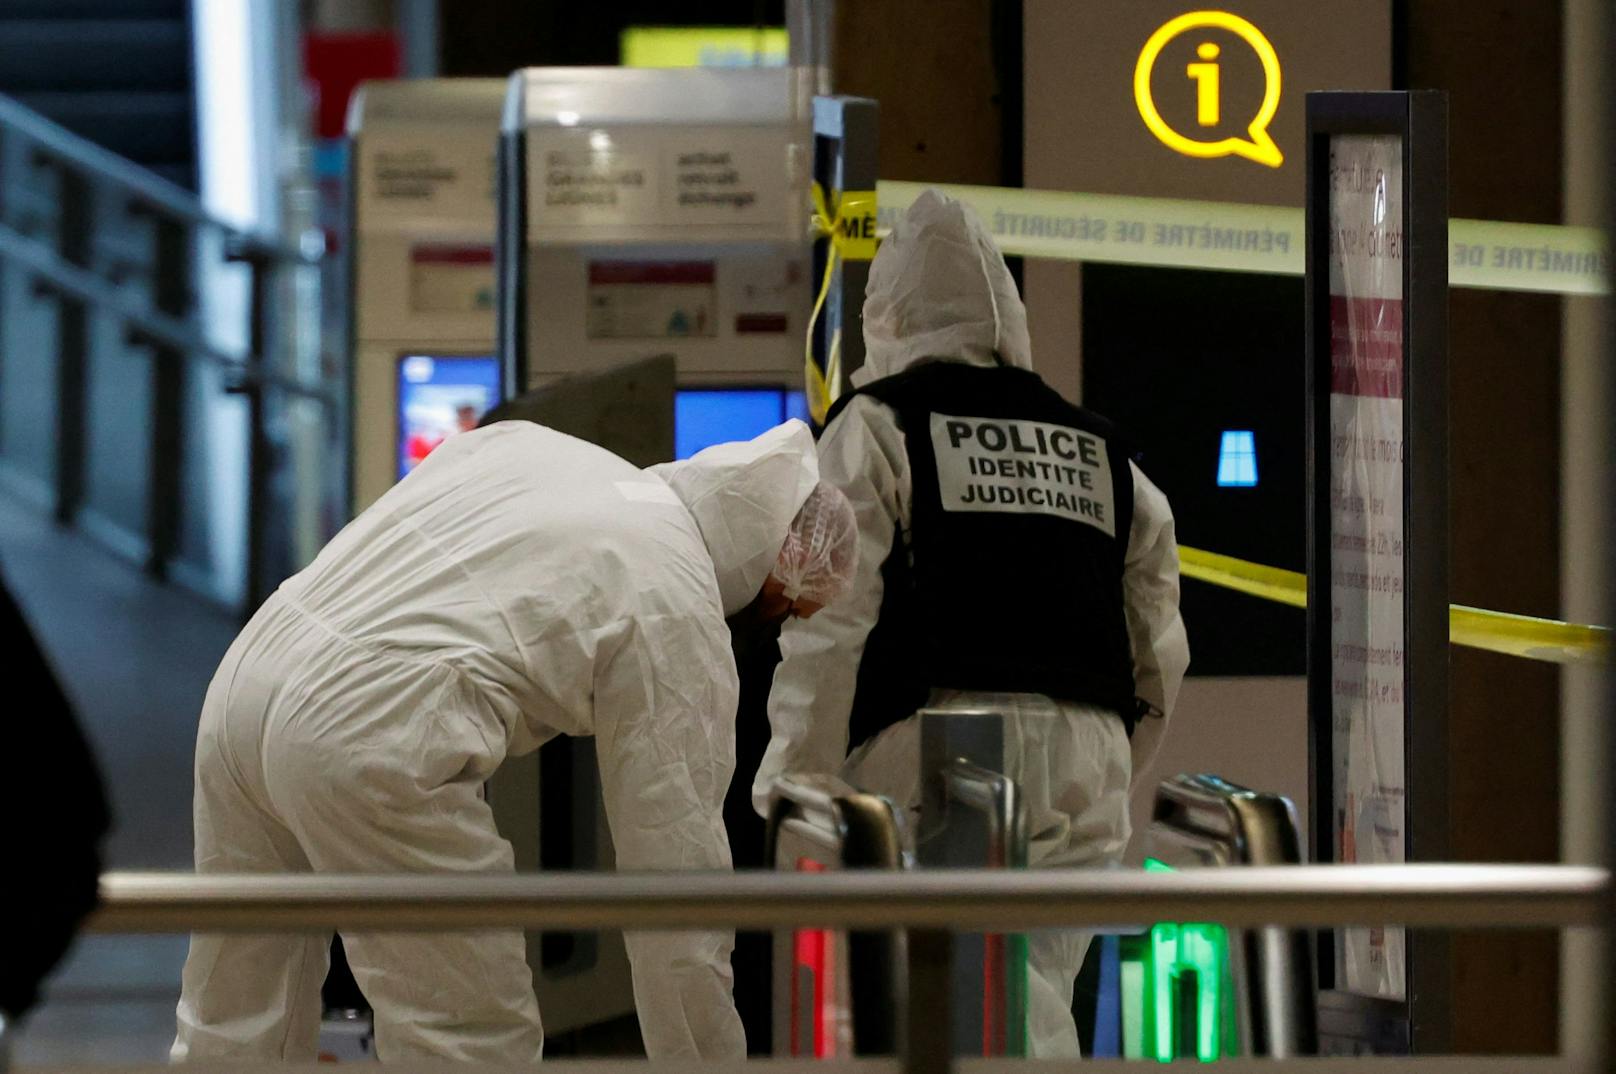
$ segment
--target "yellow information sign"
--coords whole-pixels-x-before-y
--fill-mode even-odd
[[[1280,167],[1284,157],[1268,130],[1279,107],[1282,88],[1282,72],[1276,51],[1266,36],[1249,20],[1221,10],[1200,10],[1177,16],[1158,28],[1147,41],[1138,58],[1134,75],[1134,100],[1145,125],[1158,140],[1181,155],[1202,158],[1240,156],[1270,167]],[[1219,29],[1233,34],[1253,51],[1261,64],[1265,84],[1259,106],[1247,126],[1248,138],[1228,137],[1211,141],[1196,138],[1175,129],[1163,117],[1154,98],[1151,79],[1165,46],[1182,35],[1205,29]],[[1207,39],[1197,46],[1198,61],[1185,66],[1185,76],[1195,83],[1198,127],[1214,128],[1222,122],[1222,83],[1221,46]]]

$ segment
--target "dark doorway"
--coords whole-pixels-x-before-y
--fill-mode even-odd
[[[1142,469],[1167,495],[1174,510],[1179,544],[1297,571],[1305,570],[1305,473],[1303,287],[1299,277],[1090,264],[1083,269],[1083,403],[1119,423],[1143,456]],[[1184,582],[1182,606],[1192,652],[1191,675],[1300,675],[1305,673],[1305,619],[1302,611],[1195,581]]]

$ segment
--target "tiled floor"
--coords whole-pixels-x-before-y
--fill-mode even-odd
[[[0,497],[0,571],[40,638],[76,706],[109,786],[116,826],[105,848],[107,866],[120,869],[189,869],[191,865],[191,762],[196,718],[208,681],[237,629],[232,618],[172,587],[161,586],[80,536],[56,529],[34,509]],[[12,1057],[17,1064],[163,1061],[173,1034],[173,1013],[187,940],[182,936],[98,936],[83,938],[47,985],[46,1000],[20,1028]]]
[[[173,1037],[179,974],[188,942],[185,937],[130,937],[96,936],[83,938],[49,984],[46,1001],[24,1022],[13,1051],[17,1065],[164,1062]]]

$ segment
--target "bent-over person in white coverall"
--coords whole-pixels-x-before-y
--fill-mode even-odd
[[[769,705],[772,739],[754,785],[754,802],[763,811],[772,782],[785,773],[838,773],[854,785],[913,809],[920,803],[918,708],[954,706],[995,710],[1005,715],[1005,773],[1019,783],[1029,814],[1029,862],[1038,868],[1118,864],[1129,840],[1128,791],[1159,743],[1189,659],[1178,603],[1180,573],[1168,501],[1135,465],[1116,430],[1103,418],[1066,402],[1033,373],[1024,307],[1003,259],[976,215],[952,199],[927,190],[902,217],[872,263],[864,309],[865,363],[853,378],[859,391],[838,401],[819,443],[821,478],[846,492],[857,514],[861,548],[857,576],[848,597],[812,620],[785,624]],[[1085,932],[1047,931],[1029,937],[1028,1045],[1034,1057],[1076,1056],[1080,1050],[1071,1011],[1073,985],[1089,941]]]
[[[528,422],[504,422],[452,438],[331,541],[314,563],[280,587],[240,633],[211,683],[201,716],[196,759],[196,869],[202,873],[510,873],[514,858],[479,790],[499,764],[560,734],[594,736],[617,864],[624,869],[728,869],[731,863],[720,808],[732,774],[737,681],[725,617],[747,612],[756,620],[810,615],[845,589],[858,551],[854,519],[842,494],[819,482],[811,433],[799,422],[645,471],[600,448]],[[355,934],[343,936],[356,981],[374,1008],[378,1056],[526,1065],[541,1058],[543,1035],[521,931]],[[196,935],[185,966],[174,1059],[314,1059],[330,935]],[[662,932],[626,936],[643,1039],[651,1058],[742,1059],[746,1045],[732,999],[729,932]]]

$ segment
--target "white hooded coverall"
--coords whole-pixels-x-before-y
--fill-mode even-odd
[[[201,716],[196,759],[195,831],[198,872],[511,872],[514,859],[478,790],[506,756],[531,751],[556,734],[595,735],[605,805],[621,869],[721,869],[731,865],[720,809],[732,774],[737,678],[725,619],[756,595],[817,475],[811,434],[800,422],[664,469],[667,481],[595,446],[526,422],[505,422],[448,440],[267,600],[231,647],[210,686]],[[344,935],[355,978],[374,1008],[379,1056],[519,1064],[540,1059],[543,1036],[520,931]],[[185,967],[173,1058],[314,1058],[330,935],[196,935]],[[746,1046],[731,994],[731,932],[628,934],[642,1037],[651,1058],[743,1058]]]
[[[1129,839],[1128,799],[1131,779],[1145,770],[1159,742],[1188,663],[1188,646],[1178,609],[1179,571],[1172,516],[1164,495],[1134,466],[1134,516],[1125,557],[1124,595],[1137,695],[1153,708],[1130,740],[1115,713],[1032,694],[995,695],[934,691],[931,704],[990,708],[1006,714],[1006,774],[1019,782],[1028,809],[1029,861],[1034,866],[1103,866],[1120,862]],[[837,773],[862,790],[883,794],[910,809],[920,804],[918,719],[899,721],[848,756],[849,720],[863,648],[883,604],[882,570],[897,531],[910,528],[911,482],[904,433],[889,406],[860,395],[828,427],[819,440],[821,477],[845,491],[859,519],[859,570],[847,597],[809,620],[786,623],[780,638],[781,655],[768,704],[772,738],[754,785],[754,804],[763,811],[773,782],[783,774]],[[864,309],[865,363],[852,379],[861,386],[929,359],[1032,368],[1025,310],[1002,257],[978,218],[958,202],[927,190],[907,212],[873,261]],[[1028,1044],[1033,1057],[1077,1056],[1079,1047],[1071,1011],[1073,985],[1089,941],[1084,932],[1040,932],[1029,938]],[[1051,609],[1050,623],[1081,609]],[[1015,549],[984,549],[984,555],[1015,554]]]

